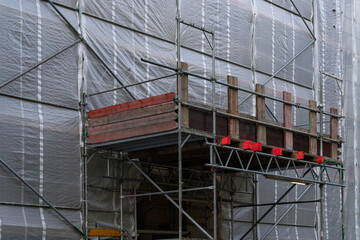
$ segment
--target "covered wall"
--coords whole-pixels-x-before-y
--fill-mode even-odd
[[[111,0],[98,1],[94,0],[57,0],[54,4],[74,28],[72,31],[47,0],[20,0],[12,1],[0,0],[1,47],[0,62],[0,132],[1,140],[0,157],[75,224],[81,229],[83,220],[81,212],[83,195],[81,150],[81,117],[78,110],[82,90],[89,94],[129,84],[167,75],[174,72],[142,62],[141,58],[147,59],[171,66],[176,66],[176,2],[167,0],[154,1],[148,0],[131,1]],[[226,75],[238,76],[240,87],[254,89],[255,83],[265,83],[268,88],[267,94],[276,96],[283,91],[291,92],[296,99],[313,99],[323,103],[326,111],[331,107],[340,108],[342,101],[340,93],[344,93],[344,113],[347,118],[343,124],[345,145],[342,150],[346,168],[345,211],[345,239],[360,239],[358,207],[357,122],[357,107],[358,21],[360,7],[356,1],[329,0],[293,0],[316,38],[315,42],[290,1],[278,0],[203,0],[195,1],[181,0],[181,16],[184,20],[215,31],[216,77],[221,81],[226,81]],[[51,209],[38,207],[46,205],[34,195],[4,168],[0,168],[0,239],[77,239],[81,236],[56,216]],[[205,36],[199,31],[182,26],[182,61],[188,62],[190,71],[206,76],[211,76],[211,52]],[[316,239],[315,223],[317,210],[313,204],[297,206],[282,223],[295,226],[278,226],[267,239]],[[88,109],[92,109],[175,90],[175,76],[157,81],[88,98]],[[327,187],[325,199],[325,239],[341,239],[341,195],[339,189]],[[189,85],[189,99],[201,103],[211,103],[211,83],[190,76]],[[119,208],[117,204],[118,193],[103,191],[100,195],[90,191],[91,205],[104,209],[109,205],[115,213]],[[259,193],[265,201],[275,201],[287,186],[283,182],[267,182],[268,186]],[[239,92],[240,112],[254,114],[255,99]],[[96,183],[107,169],[103,166],[98,172],[101,160],[94,158],[94,162],[89,165],[88,174]],[[119,214],[107,214],[98,211],[101,226],[113,226],[119,224]],[[227,108],[227,89],[217,85],[216,100],[219,107]],[[272,118],[270,111],[281,123],[282,119],[282,106],[268,100],[269,111],[267,118]],[[295,108],[294,124],[307,128],[307,112]],[[266,221],[272,222],[285,211],[285,207],[278,207]],[[345,88],[333,78],[325,76],[322,71],[344,80]],[[305,197],[310,200],[318,197],[316,190],[310,190]],[[291,197],[296,198],[303,188],[299,186]],[[249,213],[239,211],[237,216],[242,217]],[[270,225],[261,225],[262,234]],[[20,77],[13,78],[28,69],[32,69]],[[90,227],[95,227],[96,222],[89,220]],[[325,117],[325,130],[330,127]],[[83,42],[76,42],[81,36]]]

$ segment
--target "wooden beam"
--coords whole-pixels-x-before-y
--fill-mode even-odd
[[[283,117],[284,127],[288,128],[292,128],[292,106],[284,103],[283,106]],[[293,150],[293,133],[290,131],[286,131],[285,129],[284,134],[284,148],[289,150]],[[292,97],[291,93],[283,91],[283,100],[288,102],[292,102]]]
[[[116,113],[100,117],[94,118],[90,118],[88,123],[90,128],[93,127],[105,125],[120,122],[131,120],[158,115],[158,114],[162,114],[176,111],[177,109],[177,104],[174,102],[170,102],[168,103],[164,103],[159,105],[151,106],[143,108],[136,109],[123,112]]]
[[[177,128],[177,122],[175,121],[170,121],[166,122],[160,123],[155,124],[147,125],[139,127],[126,129],[117,131],[94,135],[90,135],[88,139],[88,143],[91,144],[111,141],[134,137],[137,136],[147,135],[148,134],[162,132],[172,130]]]
[[[338,136],[338,119],[335,117],[330,117],[330,138],[336,140],[337,140]],[[338,144],[334,142],[331,142],[331,150],[330,157],[334,159],[337,159],[338,155]],[[330,108],[330,113],[336,115],[338,114],[338,110],[334,108]]]
[[[309,111],[309,133],[313,134],[317,134],[317,113],[313,111]],[[310,135],[309,140],[309,154],[316,155],[317,155],[317,138],[315,137],[311,137]],[[317,102],[312,100],[309,100],[309,108],[311,108],[317,110]]]
[[[115,229],[90,229],[88,235],[89,236],[106,237],[120,237],[122,235],[119,230]]]
[[[228,87],[228,111],[229,113],[234,115],[238,115],[238,90],[234,88],[230,87]],[[229,120],[228,126],[228,130],[230,137],[235,138],[239,138],[239,123],[238,119],[236,119],[229,117],[228,122]],[[227,76],[227,80],[228,84],[236,86],[238,86],[238,79],[235,77],[231,76]]]
[[[257,120],[265,122],[265,98],[260,96],[256,96],[256,118]],[[257,142],[262,142],[260,143],[266,144],[266,126],[259,124],[257,124],[256,132]],[[258,84],[256,84],[256,92],[263,94],[265,93],[265,89],[264,85]]]
[[[171,92],[173,93],[162,94],[164,95],[159,95],[147,98],[137,100],[129,102],[119,104],[102,108],[93,110],[88,113],[88,117],[91,118],[99,117],[120,112],[146,107],[159,104],[173,101],[175,97],[175,93]]]
[[[183,74],[181,77],[181,98],[182,102],[187,103],[188,101],[188,76],[187,74]],[[181,106],[181,125],[185,127],[189,127],[189,111],[188,107],[184,106]],[[181,62],[181,70],[186,71],[188,71],[188,64],[184,62]]]
[[[169,112],[171,113],[166,113],[142,118],[125,121],[99,126],[93,127],[94,128],[89,128],[88,131],[89,136],[94,135],[113,132],[126,129],[135,128],[147,125],[157,124],[173,120],[175,121],[176,119],[176,113],[174,112]]]

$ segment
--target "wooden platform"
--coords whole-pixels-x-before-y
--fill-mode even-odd
[[[177,128],[177,105],[173,101],[175,97],[175,92],[166,94],[116,105],[94,110],[89,112],[88,133],[89,137],[87,142],[90,144],[100,143],[129,138],[172,130]]]
[[[171,163],[172,161],[177,162],[178,120],[178,106],[175,100],[176,94],[173,92],[93,110],[88,113],[88,143],[90,147],[129,152],[133,156],[152,162]],[[320,151],[319,137],[314,137],[317,133],[317,105],[315,101],[309,100],[309,108],[315,111],[309,111],[309,128],[305,129],[292,126],[292,97],[290,93],[283,91],[283,123],[274,122],[265,119],[265,98],[261,95],[256,96],[256,116],[252,116],[238,113],[238,94],[236,88],[228,87],[228,109],[217,109],[216,120],[217,139],[226,136],[231,136],[231,146],[240,147],[244,140],[249,140],[262,143],[264,152],[271,153],[273,148],[282,148],[283,156],[296,158],[298,152],[304,152],[305,160],[316,162]],[[209,147],[205,143],[204,137],[212,139],[212,114],[210,106],[206,106],[188,101],[187,76],[185,75],[181,78],[182,84],[182,102],[184,102],[181,113],[182,139],[190,137],[183,149],[183,162],[197,162],[201,164],[209,159]],[[323,140],[323,156],[337,161],[338,142]],[[337,140],[337,117],[331,117],[330,133],[326,138]],[[229,76],[227,82],[233,86],[237,86],[237,78]],[[256,91],[261,94],[265,94],[265,87],[257,83]],[[331,109],[332,114],[337,115],[337,109]],[[226,151],[218,154],[227,155]]]

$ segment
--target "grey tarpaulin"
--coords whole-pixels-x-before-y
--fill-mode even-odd
[[[4,160],[77,226],[81,228],[83,220],[81,210],[82,205],[81,118],[78,111],[81,87],[85,86],[87,94],[118,87],[119,83],[82,42],[63,50],[79,38],[51,7],[47,1],[35,0],[0,0],[0,63],[0,84],[27,70],[52,55],[57,55],[0,89],[0,134],[1,138],[0,157]],[[357,1],[332,0],[294,1],[309,27],[315,34],[315,43],[301,18],[290,12],[296,12],[289,0],[199,0],[195,1],[181,0],[182,19],[214,31],[216,42],[216,78],[220,81],[226,81],[226,75],[238,76],[240,87],[254,89],[255,83],[263,83],[288,61],[301,52],[299,56],[267,83],[267,94],[275,96],[285,90],[292,93],[297,98],[322,100],[326,110],[332,107],[340,107],[342,102],[339,88],[335,80],[320,73],[325,72],[344,80],[344,114],[347,118],[339,131],[345,133],[343,155],[346,169],[345,208],[345,239],[360,239],[359,222],[359,169],[357,157],[358,147],[358,57],[360,5]],[[142,62],[141,58],[149,59],[172,67],[176,67],[176,7],[175,0],[102,0],[56,0],[56,6],[89,45],[101,58],[122,84],[128,84],[166,75],[173,72]],[[38,199],[7,172],[0,168],[0,239],[80,239],[79,235],[63,222],[48,208],[38,208],[45,204]],[[119,188],[102,179],[107,172],[107,166],[95,156],[88,168],[89,183],[95,187],[89,191],[89,218],[89,226],[117,227],[119,223],[118,207],[119,193],[102,191],[98,194],[96,186]],[[294,207],[267,239],[316,239],[316,208],[312,203]],[[200,75],[211,76],[211,50],[204,35],[196,30],[182,26],[182,61],[189,62],[189,70]],[[341,239],[341,196],[339,188],[325,187],[325,239]],[[156,95],[175,90],[176,79],[171,77],[156,82],[128,88],[129,92],[137,98]],[[131,96],[124,89],[88,98],[88,108],[92,109],[131,100]],[[189,99],[200,103],[211,102],[211,83],[190,76]],[[285,189],[287,183],[270,181],[260,178],[259,197],[265,202],[275,201]],[[239,92],[240,112],[254,114],[254,98]],[[264,220],[259,229],[260,234],[264,233],[287,207],[279,206]],[[227,107],[227,89],[218,85],[216,100],[219,107]],[[306,111],[295,109],[294,124],[306,127]],[[266,101],[277,120],[282,121],[282,106],[272,101]],[[235,212],[236,219],[249,219],[250,212],[246,209]],[[297,197],[304,188],[300,186],[287,198],[288,202]],[[304,197],[305,201],[315,199],[318,193],[311,189]],[[129,216],[125,227],[132,233],[133,220]],[[322,99],[320,95],[320,78],[324,82]],[[124,204],[130,210],[133,206],[133,202],[129,201]],[[324,118],[325,129],[328,129],[328,118]],[[239,231],[251,223],[242,223]],[[112,210],[112,215],[101,210]],[[234,236],[240,237],[241,233],[237,231]],[[223,211],[229,211],[226,203]],[[302,87],[288,82],[300,83]],[[230,227],[224,222],[224,229]]]

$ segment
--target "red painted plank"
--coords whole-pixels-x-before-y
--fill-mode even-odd
[[[95,118],[90,118],[88,122],[88,126],[90,127],[94,127],[117,122],[127,121],[129,120],[142,118],[170,112],[177,110],[177,104],[173,102],[169,102],[171,103],[166,103],[158,105],[152,106],[121,112],[108,115]]]
[[[99,143],[128,138],[155,133],[167,131],[177,128],[177,122],[175,121],[168,121],[170,122],[166,122],[157,124],[148,125],[140,127],[127,129],[118,131],[101,134],[89,136],[88,141],[89,144]]]
[[[169,121],[176,120],[176,113],[174,112],[169,112],[171,113],[166,113],[153,116],[146,117],[133,120],[126,121],[110,124],[94,127],[89,129],[88,132],[89,136],[94,135],[117,131],[126,129],[135,128],[147,125],[155,124]]]
[[[88,113],[88,117],[91,118],[99,117],[119,112],[131,110],[159,104],[168,102],[172,101],[175,97],[175,93],[173,91],[172,93],[162,94],[164,95],[159,95],[147,98],[137,100],[129,102],[119,104],[102,108],[93,110]]]

